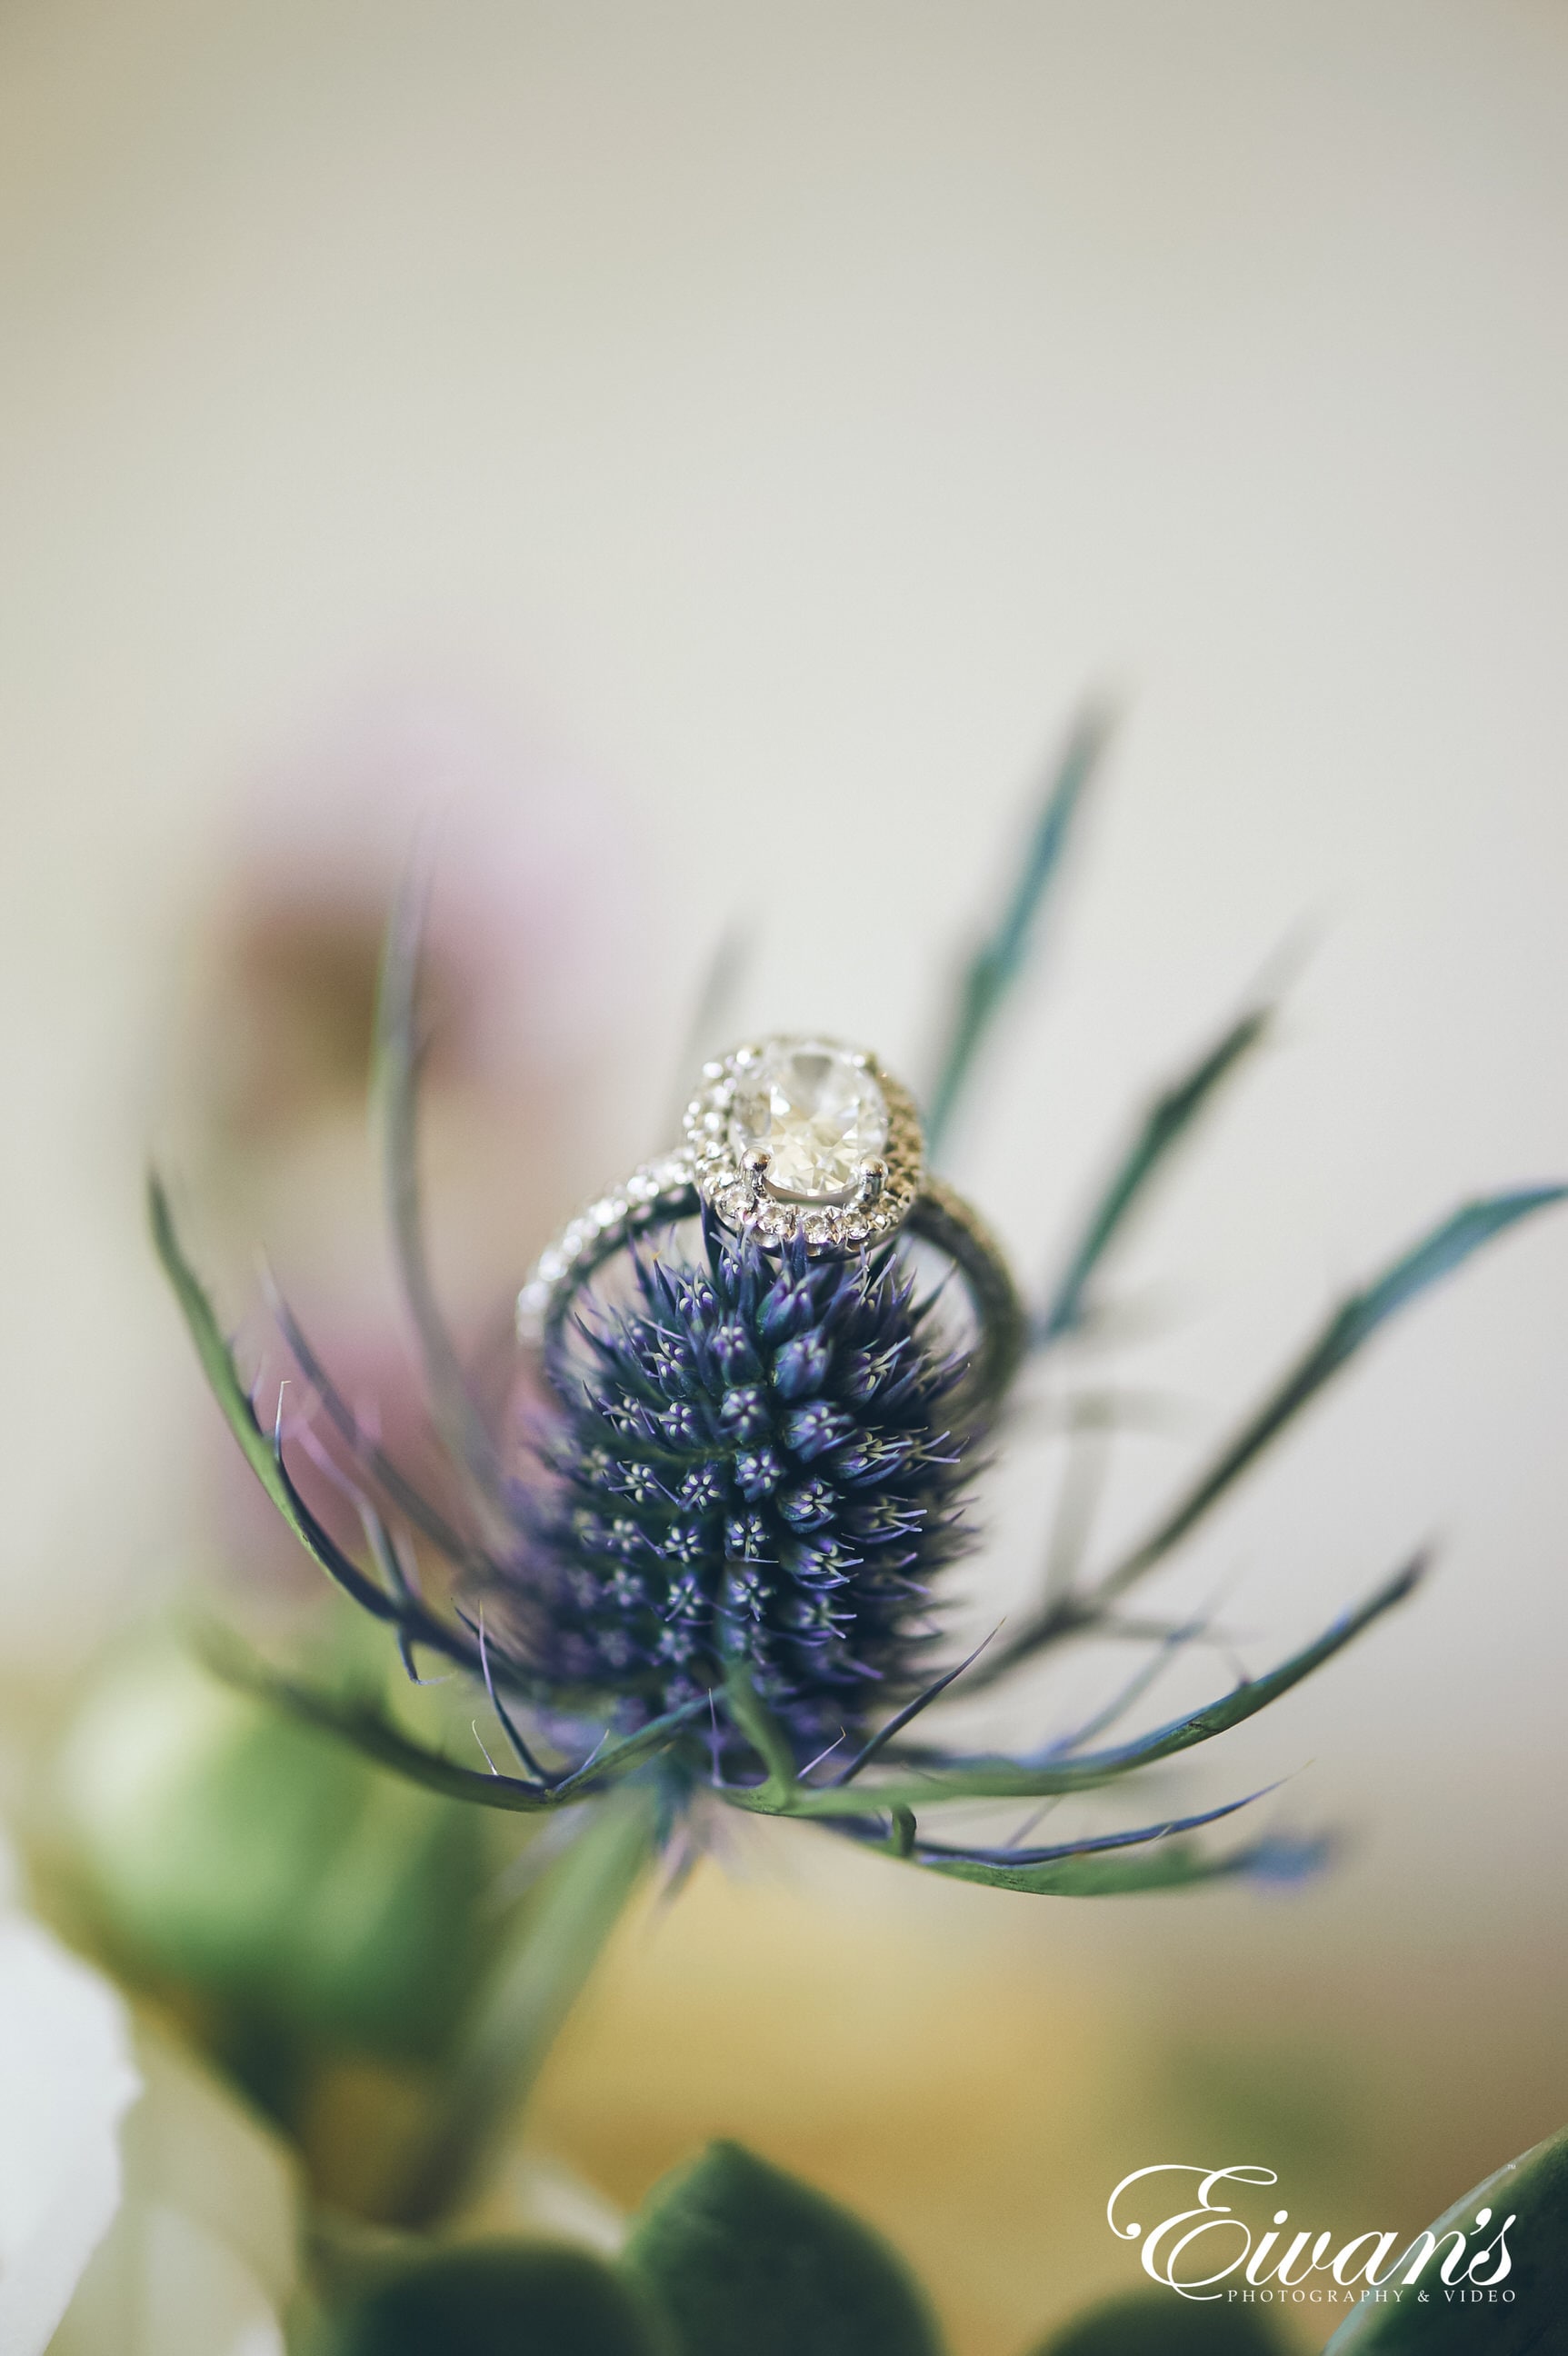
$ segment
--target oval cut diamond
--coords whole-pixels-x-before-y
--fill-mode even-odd
[[[888,1106],[882,1088],[866,1062],[842,1046],[819,1039],[770,1040],[736,1076],[732,1117],[733,1133],[740,1151],[757,1150],[768,1154],[766,1184],[770,1194],[807,1201],[842,1200],[855,1192],[866,1160],[880,1155],[888,1136]]]

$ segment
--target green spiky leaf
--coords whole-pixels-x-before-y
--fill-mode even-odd
[[[971,1690],[986,1686],[1066,1633],[1094,1624],[1105,1607],[1170,1553],[1200,1522],[1270,1445],[1389,1320],[1464,1264],[1475,1252],[1531,1215],[1565,1199],[1568,1186],[1557,1183],[1513,1191],[1465,1205],[1437,1225],[1368,1286],[1344,1301],[1258,1408],[1144,1538],[1116,1564],[1088,1596],[1054,1601],[993,1650],[971,1677]]]
[[[166,1193],[156,1173],[148,1183],[148,1213],[155,1248],[185,1318],[209,1385],[238,1445],[273,1505],[307,1552],[317,1551],[299,1509],[297,1495],[283,1472],[272,1436],[263,1430],[208,1295],[180,1246]],[[357,1601],[380,1616],[387,1616],[385,1598],[368,1577],[357,1573],[360,1588],[350,1588]]]
[[[181,1309],[213,1396],[246,1460],[275,1510],[304,1549],[352,1600],[372,1616],[399,1625],[406,1637],[473,1666],[474,1645],[409,1598],[390,1593],[349,1557],[310,1511],[287,1472],[277,1433],[263,1430],[208,1295],[180,1244],[165,1189],[155,1173],[148,1181],[148,1209],[155,1248]]]
[[[1238,1433],[1153,1531],[1106,1580],[1103,1592],[1117,1593],[1164,1557],[1185,1537],[1270,1443],[1390,1319],[1465,1263],[1477,1250],[1527,1217],[1564,1199],[1568,1187],[1553,1184],[1514,1191],[1466,1205],[1439,1224],[1367,1287],[1345,1301]]]
[[[1107,713],[1093,709],[1081,715],[1061,755],[1042,804],[1020,873],[993,931],[972,956],[961,978],[930,1098],[926,1128],[928,1151],[934,1159],[947,1133],[991,1025],[1023,969],[1045,901],[1060,863],[1082,796],[1100,761],[1111,729]]]
[[[1082,1320],[1090,1280],[1157,1174],[1228,1076],[1267,1033],[1273,1010],[1256,1007],[1240,1019],[1202,1057],[1154,1100],[1129,1148],[1087,1221],[1036,1333],[1036,1346],[1043,1346],[1074,1329]]]
[[[465,1464],[481,1491],[493,1501],[504,1496],[504,1483],[492,1436],[474,1404],[457,1350],[438,1303],[425,1248],[418,1172],[418,1088],[421,1059],[417,1011],[421,942],[430,876],[418,866],[406,878],[389,923],[379,977],[372,1093],[380,1111],[386,1197],[396,1265],[421,1354],[437,1424],[455,1457]]]
[[[669,1743],[707,1704],[691,1703],[599,1751],[582,1769],[548,1784],[465,1767],[407,1738],[379,1705],[367,1697],[336,1695],[275,1670],[223,1631],[205,1627],[197,1638],[202,1658],[224,1680],[263,1699],[301,1722],[335,1734],[381,1765],[429,1789],[503,1811],[531,1813],[584,1799],[613,1784]]]
[[[924,1858],[922,1869],[956,1879],[1020,1893],[1068,1897],[1104,1897],[1164,1891],[1267,1871],[1276,1849],[1268,1840],[1212,1856],[1187,1842],[1168,1839],[1153,1842],[1146,1850],[1067,1858],[1045,1865],[1014,1867],[969,1859]]]
[[[1273,1670],[1236,1687],[1230,1694],[1124,1744],[1082,1755],[1047,1755],[1036,1760],[976,1757],[904,1774],[897,1779],[820,1787],[800,1784],[781,1794],[775,1783],[725,1794],[733,1802],[757,1812],[813,1817],[851,1816],[894,1805],[922,1809],[942,1801],[1036,1798],[1092,1789],[1202,1743],[1254,1716],[1353,1641],[1370,1622],[1410,1595],[1425,1567],[1418,1558]]]

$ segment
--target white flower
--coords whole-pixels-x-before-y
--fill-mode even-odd
[[[9,2356],[37,2356],[49,2342],[85,2265],[114,2219],[122,2198],[122,2170],[117,2132],[122,2115],[139,2092],[126,2008],[112,1986],[22,1914],[0,1912],[0,2345]]]
[[[134,2020],[115,1987],[9,1902],[9,1863],[0,1848],[0,2350],[13,2356],[284,2356],[281,2314],[296,2281],[296,2193],[281,2147],[187,2056]]]
[[[291,2169],[278,2142],[181,2051],[141,2027],[134,2047],[145,2090],[123,2126],[124,2194],[113,2227],[87,2268],[50,2350],[50,2356],[284,2356],[283,2314],[296,2277],[296,2195]]]

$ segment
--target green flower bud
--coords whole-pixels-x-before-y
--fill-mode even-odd
[[[89,1692],[59,1759],[55,1791],[67,1872],[106,1948],[127,1974],[161,1993],[213,2001],[235,2026],[397,2060],[438,2052],[489,1944],[482,1913],[488,1874],[486,1843],[474,1812],[381,1773],[342,1745],[220,1684],[183,1651],[168,1644],[138,1651]]]

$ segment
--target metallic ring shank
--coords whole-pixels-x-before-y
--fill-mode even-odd
[[[944,1181],[928,1173],[903,1229],[930,1242],[953,1258],[968,1288],[974,1309],[978,1336],[973,1362],[964,1386],[966,1408],[972,1413],[991,1408],[1006,1389],[1024,1355],[1027,1332],[1027,1315],[1001,1247],[972,1205]]]
[[[576,1294],[599,1269],[651,1226],[673,1225],[699,1215],[703,1205],[695,1184],[688,1180],[656,1201],[629,1213],[624,1221],[609,1228],[581,1250],[567,1271],[550,1285],[546,1298],[531,1322],[532,1334],[542,1346],[546,1369],[551,1366],[561,1333]],[[532,1337],[524,1328],[520,1301],[520,1331]]]
[[[928,1173],[900,1230],[929,1242],[953,1260],[971,1296],[977,1333],[973,1360],[961,1395],[966,1418],[987,1412],[1005,1390],[1024,1354],[1027,1327],[1026,1313],[999,1245],[969,1203],[943,1181]],[[597,1269],[650,1226],[671,1225],[700,1213],[701,1200],[695,1183],[679,1182],[666,1187],[656,1200],[632,1207],[621,1204],[623,1215],[581,1244],[569,1262],[545,1284],[534,1279],[519,1301],[519,1332],[542,1344],[547,1371],[556,1358],[564,1327],[577,1293]]]

